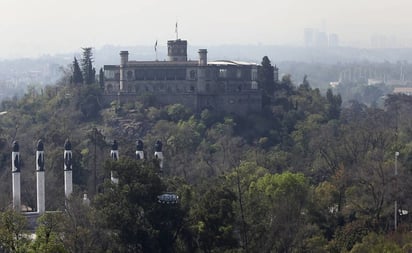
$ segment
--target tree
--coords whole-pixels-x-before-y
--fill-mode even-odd
[[[18,213],[12,210],[8,210],[0,214],[0,250],[4,250],[7,252],[24,252],[23,249],[27,248],[28,240],[23,236],[25,227],[27,222],[25,217]]]
[[[165,192],[166,188],[157,173],[158,171],[154,163],[138,161],[127,159],[121,159],[115,162],[111,161],[106,164],[106,169],[110,171],[114,171],[118,173],[119,184],[114,184],[108,181],[104,186],[104,192],[98,196],[97,203],[99,207],[99,215],[102,219],[106,228],[110,231],[116,243],[111,248],[116,252],[155,252],[160,251],[165,252],[170,251],[174,248],[179,229],[181,227],[182,215],[179,208],[173,207],[165,207],[158,202],[158,196]]]
[[[303,80],[301,85],[300,83],[299,89],[305,90],[307,91],[311,89],[309,81],[307,80],[307,76],[305,73]]]
[[[46,213],[40,217],[37,222],[39,224],[36,230],[36,237],[32,244],[30,248],[33,252],[56,253],[65,253],[67,252],[64,247],[62,241],[63,238],[60,238],[62,214],[60,213]]]
[[[328,112],[327,110],[327,115],[329,119],[339,119],[340,115],[342,100],[340,95],[333,95],[333,93],[331,89],[328,89],[326,94],[326,98],[328,102],[328,107],[327,105]]]
[[[198,151],[199,158],[201,165],[205,166],[209,176],[229,171],[232,168],[238,165],[244,150],[246,150],[246,146],[243,139],[241,137],[233,136],[236,123],[234,119],[230,117],[226,117],[223,123],[216,123],[208,130],[206,132],[204,140],[200,145]]]
[[[96,209],[90,206],[77,196],[74,196],[66,201],[66,207],[61,216],[60,225],[60,232],[63,239],[64,248],[69,252],[75,253],[98,252],[107,252],[109,245],[113,243],[111,237],[108,233],[108,231],[103,229],[103,221],[101,221],[99,214]]]
[[[103,68],[100,68],[99,73],[99,85],[101,89],[104,89],[104,73]]]
[[[82,84],[83,82],[83,77],[82,72],[80,68],[79,64],[75,56],[74,59],[72,69],[72,75],[71,82],[74,84]]]
[[[83,52],[82,56],[81,63],[83,78],[85,84],[91,84],[95,83],[95,76],[96,72],[94,68],[93,67],[93,57],[92,48],[90,47],[85,47],[87,48],[82,48]]]
[[[234,171],[226,175],[226,181],[230,186],[233,192],[236,192],[237,196],[238,204],[235,209],[238,219],[237,223],[239,224],[242,241],[242,247],[248,251],[248,232],[254,232],[252,231],[248,231],[250,226],[247,221],[251,221],[253,216],[255,215],[254,208],[254,203],[244,196],[248,194],[249,188],[252,183],[256,183],[257,180],[267,174],[268,174],[268,170],[264,168],[259,166],[255,163],[249,162],[242,162],[239,166],[234,169]]]
[[[184,105],[180,104],[173,104],[168,106],[167,106],[166,110],[168,115],[172,121],[177,122],[181,120],[185,120],[190,114],[189,112],[190,112]]]
[[[405,251],[391,239],[387,238],[383,235],[381,235],[374,233],[370,233],[362,239],[362,242],[357,243],[352,249],[349,253],[361,253],[365,252],[374,253],[380,253],[384,252],[397,253],[408,252],[410,251]]]
[[[273,97],[275,88],[274,75],[274,67],[272,66],[270,61],[268,57],[264,56],[262,60],[261,66],[259,69],[258,76],[258,80],[262,90],[264,91],[264,95],[265,99],[264,103],[269,105],[270,101],[270,98]]]
[[[266,175],[251,184],[248,197],[252,204],[253,210],[255,210],[255,215],[249,220],[250,228],[250,244],[251,248],[259,249],[263,252],[291,252],[302,239],[302,235],[305,215],[303,214],[308,200],[309,187],[306,179],[303,174],[299,173],[284,172],[283,174]]]
[[[81,102],[80,107],[81,112],[82,112],[86,119],[96,118],[98,115],[98,113],[101,108],[101,106],[99,102],[98,96],[91,94],[86,97],[85,97],[84,101]]]
[[[235,215],[233,207],[233,204],[236,200],[236,196],[234,192],[227,188],[217,186],[219,187],[213,187],[209,189],[200,197],[199,202],[194,211],[194,219],[196,220],[195,227],[195,232],[198,238],[199,247],[205,252],[224,252],[224,251],[238,248],[238,241],[235,235]]]

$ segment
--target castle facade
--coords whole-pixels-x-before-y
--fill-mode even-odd
[[[105,95],[116,97],[121,103],[135,101],[141,96],[150,96],[160,105],[177,104],[182,104],[196,112],[206,109],[216,110],[243,115],[262,111],[262,92],[258,84],[258,64],[245,62],[224,60],[208,62],[206,49],[198,49],[199,57],[197,61],[187,60],[187,41],[179,39],[168,41],[168,61],[130,61],[128,51],[120,51],[120,65],[104,65]]]

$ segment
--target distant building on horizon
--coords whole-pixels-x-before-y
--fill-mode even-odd
[[[315,29],[311,28],[305,28],[304,31],[304,46],[308,48],[313,48],[311,47],[320,48],[334,48],[339,47],[339,36],[335,33],[331,33],[329,34],[325,32],[319,31]]]
[[[315,38],[315,33],[314,29],[310,28],[305,28],[304,31],[304,43],[305,47],[313,47],[315,45],[315,41],[314,36]]]
[[[157,104],[164,105],[180,103],[197,112],[207,109],[215,110],[244,115],[262,110],[262,92],[258,84],[258,70],[260,66],[255,63],[228,60],[208,61],[206,49],[198,49],[199,59],[195,61],[187,59],[187,40],[176,39],[168,41],[168,61],[129,61],[129,51],[120,51],[120,65],[104,65],[105,95],[107,99],[118,100],[122,103],[135,101],[144,96],[149,96],[155,100]],[[275,79],[279,70],[275,67]]]
[[[337,34],[336,33],[332,33],[330,34],[329,35],[328,44],[329,48],[335,48],[339,47],[339,38]]]
[[[412,87],[395,87],[393,91],[394,94],[405,94],[410,96],[411,94],[412,96]]]

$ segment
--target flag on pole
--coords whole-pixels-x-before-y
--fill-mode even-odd
[[[178,39],[178,22],[176,22],[175,27],[176,39]]]
[[[158,41],[156,40],[154,47],[155,52],[157,52],[157,45]]]

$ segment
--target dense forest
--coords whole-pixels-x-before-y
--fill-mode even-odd
[[[312,88],[306,77],[300,84],[293,83],[291,77],[286,75],[278,82],[273,82],[270,60],[264,56],[258,82],[265,95],[262,113],[245,116],[228,115],[206,109],[196,114],[178,103],[162,107],[154,103],[149,94],[142,95],[134,103],[120,104],[115,100],[110,104],[103,104],[102,79],[95,81],[90,54],[73,63],[73,72],[54,85],[40,90],[31,89],[20,99],[7,100],[1,103],[0,124],[0,252],[271,252],[408,252],[412,250],[411,220],[408,213],[412,208],[411,194],[412,142],[412,97],[404,95],[389,95],[383,109],[369,106],[353,101],[343,108],[341,97],[330,90],[324,95]],[[22,184],[22,203],[27,211],[36,207],[35,159],[36,142],[43,139],[45,150],[46,194],[46,210],[55,212],[48,212],[39,219],[35,239],[28,239],[24,215],[11,210],[11,143],[16,139],[20,144]],[[67,138],[71,140],[73,151],[73,177],[75,188],[72,198],[65,200],[63,185],[63,145]],[[162,171],[153,156],[156,139],[163,142],[164,165]],[[110,160],[110,145],[114,139],[119,143],[120,160]],[[135,155],[137,139],[144,141],[145,160],[136,160]],[[165,193],[179,195],[178,203],[159,202],[157,197]],[[119,181],[117,185],[110,182],[110,171],[115,171]],[[90,204],[82,201],[83,193],[88,193]],[[394,223],[395,212],[397,219],[396,227]],[[394,209],[395,200],[398,208]]]

